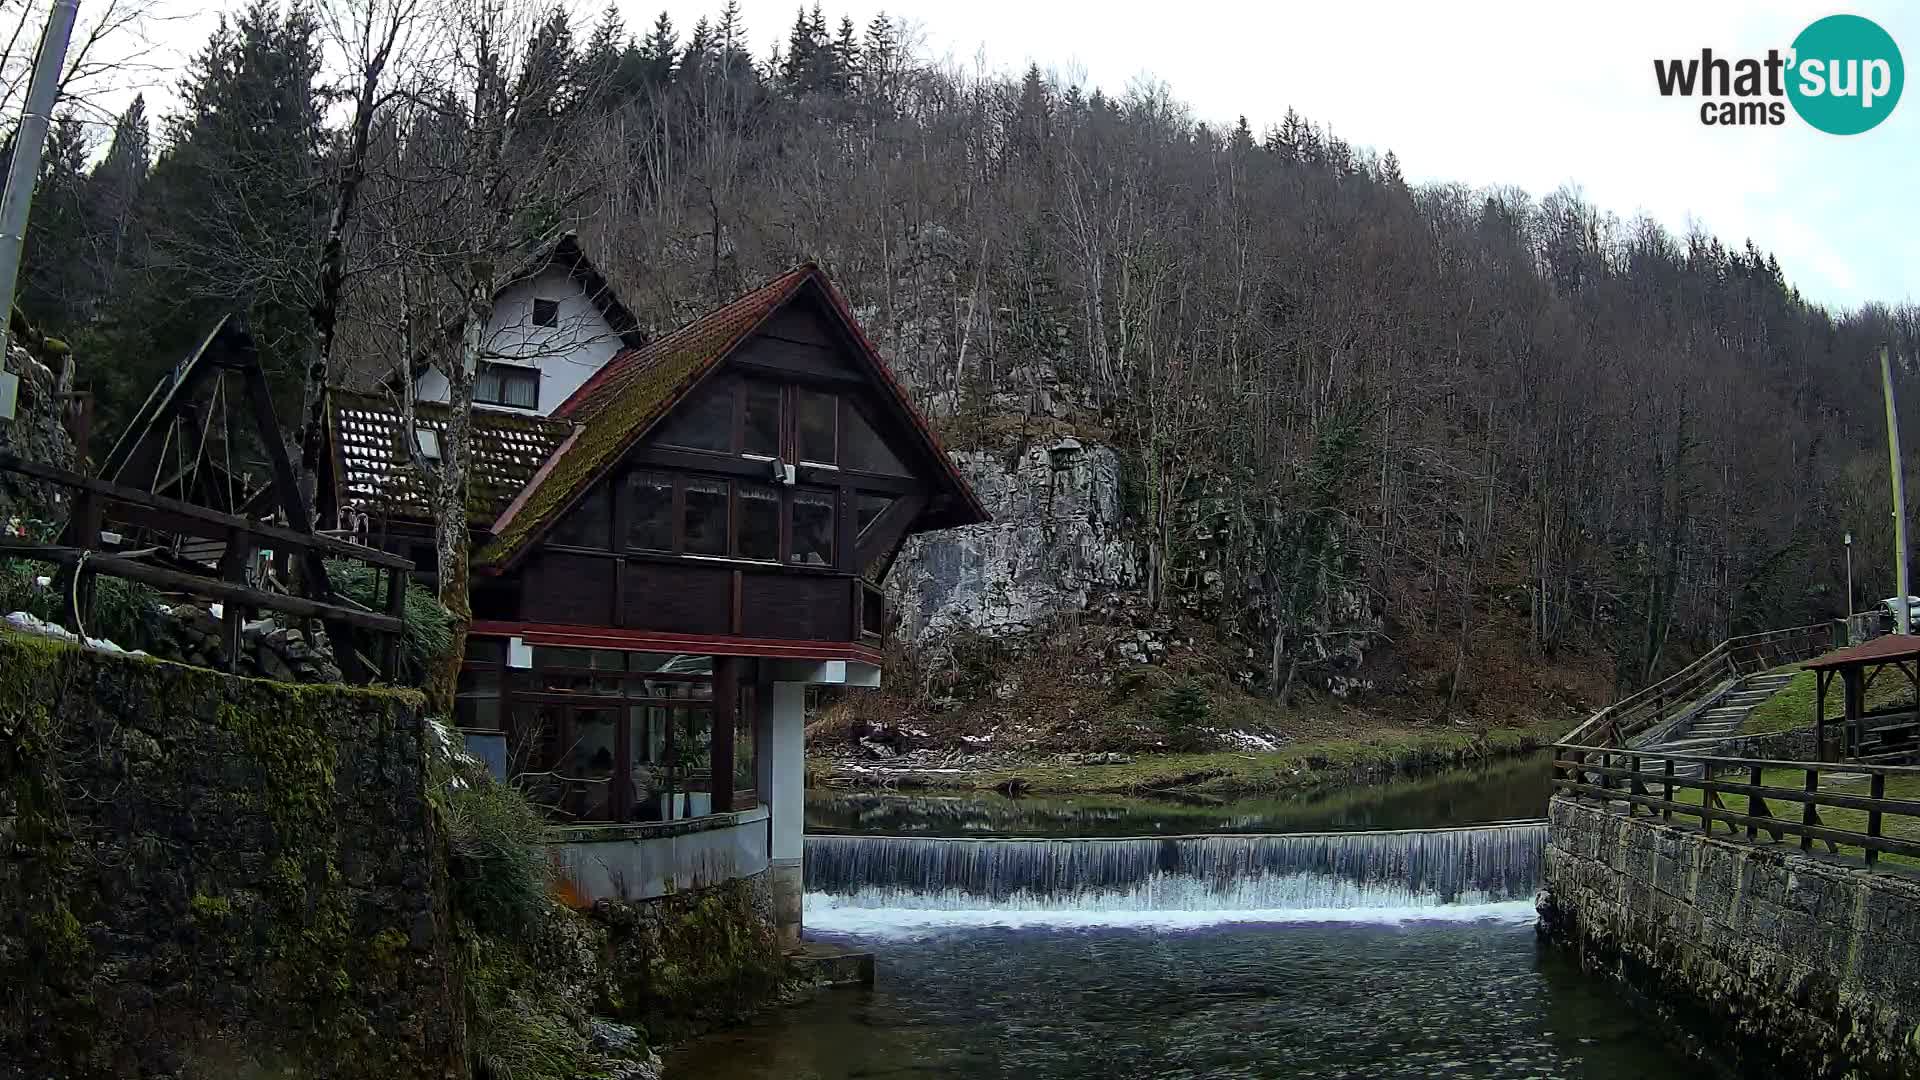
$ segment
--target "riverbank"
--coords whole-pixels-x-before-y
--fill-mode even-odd
[[[1008,752],[965,754],[918,751],[876,761],[843,751],[809,757],[809,786],[977,791],[1041,795],[1119,795],[1208,800],[1377,783],[1391,778],[1510,758],[1542,749],[1569,728],[1558,723],[1484,731],[1381,729],[1344,739],[1315,740],[1270,751],[1218,751],[1198,753],[1106,753],[1039,755]]]

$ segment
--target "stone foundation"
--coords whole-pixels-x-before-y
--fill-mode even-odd
[[[75,647],[0,631],[0,988],[0,1076],[163,1077],[263,1076],[293,1070],[306,1077],[441,1080],[465,1073],[465,1033],[439,821],[428,805],[427,730],[418,694],[339,687],[296,687]]]
[[[1840,860],[1802,854],[1796,843],[1770,844],[1708,837],[1691,828],[1617,814],[1558,795],[1552,800],[1545,890],[1540,899],[1542,933],[1578,954],[1584,968],[1623,980],[1676,1029],[1698,1034],[1707,1053],[1747,1076],[1920,1078],[1920,881],[1896,869],[1871,872]]]

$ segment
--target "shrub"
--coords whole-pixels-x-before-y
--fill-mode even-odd
[[[84,615],[84,629],[88,637],[109,640],[127,649],[154,650],[165,641],[159,594],[146,585],[104,575],[93,576],[93,602]],[[64,623],[66,599],[54,585],[40,586],[39,577],[57,578],[54,567],[30,560],[0,560],[0,615],[21,611],[53,624]]]
[[[452,780],[444,798],[450,856],[450,873],[453,907],[483,933],[511,938],[544,914],[553,873],[543,841],[548,824],[544,815],[517,788],[488,779],[462,778]]]
[[[402,652],[402,679],[412,685],[423,685],[429,673],[437,670],[453,649],[452,616],[431,592],[416,584],[409,584],[403,613]],[[372,610],[385,611],[384,581],[373,566],[347,560],[328,560],[327,567],[329,582],[338,593]]]
[[[1160,694],[1154,710],[1155,718],[1171,749],[1180,752],[1191,752],[1204,749],[1208,739],[1206,727],[1211,711],[1211,705],[1205,687],[1197,678],[1185,678]]]

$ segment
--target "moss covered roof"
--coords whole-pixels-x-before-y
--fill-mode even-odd
[[[328,415],[336,505],[353,503],[370,512],[410,520],[429,521],[433,518],[424,476],[413,465],[403,440],[401,406],[386,397],[336,389],[329,390]],[[469,520],[476,525],[490,525],[535,476],[540,467],[564,441],[574,426],[569,421],[487,409],[474,409],[472,429],[472,467],[468,497]],[[442,403],[420,402],[415,405],[415,427],[444,438],[448,409]]]
[[[476,564],[502,567],[512,562],[640,439],[778,309],[794,299],[811,282],[838,317],[875,375],[923,441],[927,458],[943,479],[945,491],[918,521],[917,528],[942,528],[988,521],[989,516],[924,419],[862,331],[845,302],[817,266],[808,263],[787,272],[760,287],[644,346],[621,351],[555,410],[555,417],[575,422],[575,434],[530,481],[524,494],[510,503],[494,524],[495,538],[477,554]]]
[[[495,524],[496,537],[478,554],[477,563],[504,564],[556,520],[574,500],[764,320],[789,299],[818,269],[808,263],[640,348],[622,350],[557,409],[555,415],[577,422],[580,432],[526,494]]]

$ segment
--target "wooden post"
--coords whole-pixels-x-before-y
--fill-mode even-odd
[[[399,568],[388,568],[387,575],[386,613],[393,618],[404,620],[408,574]],[[399,669],[402,633],[387,633],[382,635],[382,675],[391,682],[399,682]]]
[[[1819,820],[1812,797],[1818,792],[1818,769],[1809,767],[1805,772],[1804,790],[1809,799],[1803,804],[1802,819],[1802,826],[1809,829]],[[1812,838],[1804,832],[1800,838],[1800,848],[1805,851],[1810,851],[1812,846]]]
[[[1820,669],[1816,673],[1816,759],[1824,762],[1828,760],[1828,749],[1825,733],[1824,706],[1828,684],[1831,674],[1830,669]]]
[[[1672,817],[1672,810],[1671,806],[1675,793],[1675,761],[1669,756],[1665,761],[1664,773],[1665,777],[1664,788],[1664,799],[1670,805],[1662,806],[1661,815],[1663,822],[1670,822]]]
[[[1876,840],[1882,836],[1882,812],[1877,806],[1868,812],[1867,836],[1872,840]],[[1870,783],[1870,797],[1875,800],[1883,799],[1885,794],[1885,774],[1876,770],[1872,775]],[[1870,868],[1876,864],[1879,853],[1876,848],[1869,846],[1865,848],[1865,862]]]
[[[736,710],[739,697],[740,663],[737,658],[716,656],[713,660],[711,752],[711,813],[730,812],[734,807],[734,773]]]
[[[223,601],[223,616],[221,620],[221,634],[222,660],[225,671],[237,673],[240,669],[240,658],[246,609],[233,598]],[[246,566],[251,556],[251,546],[246,534],[237,529],[228,529],[218,569],[221,580],[240,586],[246,585]]]
[[[1747,840],[1757,839],[1758,828],[1754,820],[1762,816],[1769,816],[1766,802],[1753,790],[1749,790],[1747,811],[1749,819],[1746,829]],[[1754,788],[1759,788],[1762,778],[1762,767],[1755,765],[1749,769],[1749,783]]]
[[[1703,832],[1710,836],[1712,832],[1712,806],[1714,802],[1714,793],[1704,785],[1701,790],[1700,815]],[[1701,779],[1703,783],[1710,782],[1713,778],[1713,763],[1703,761]]]

